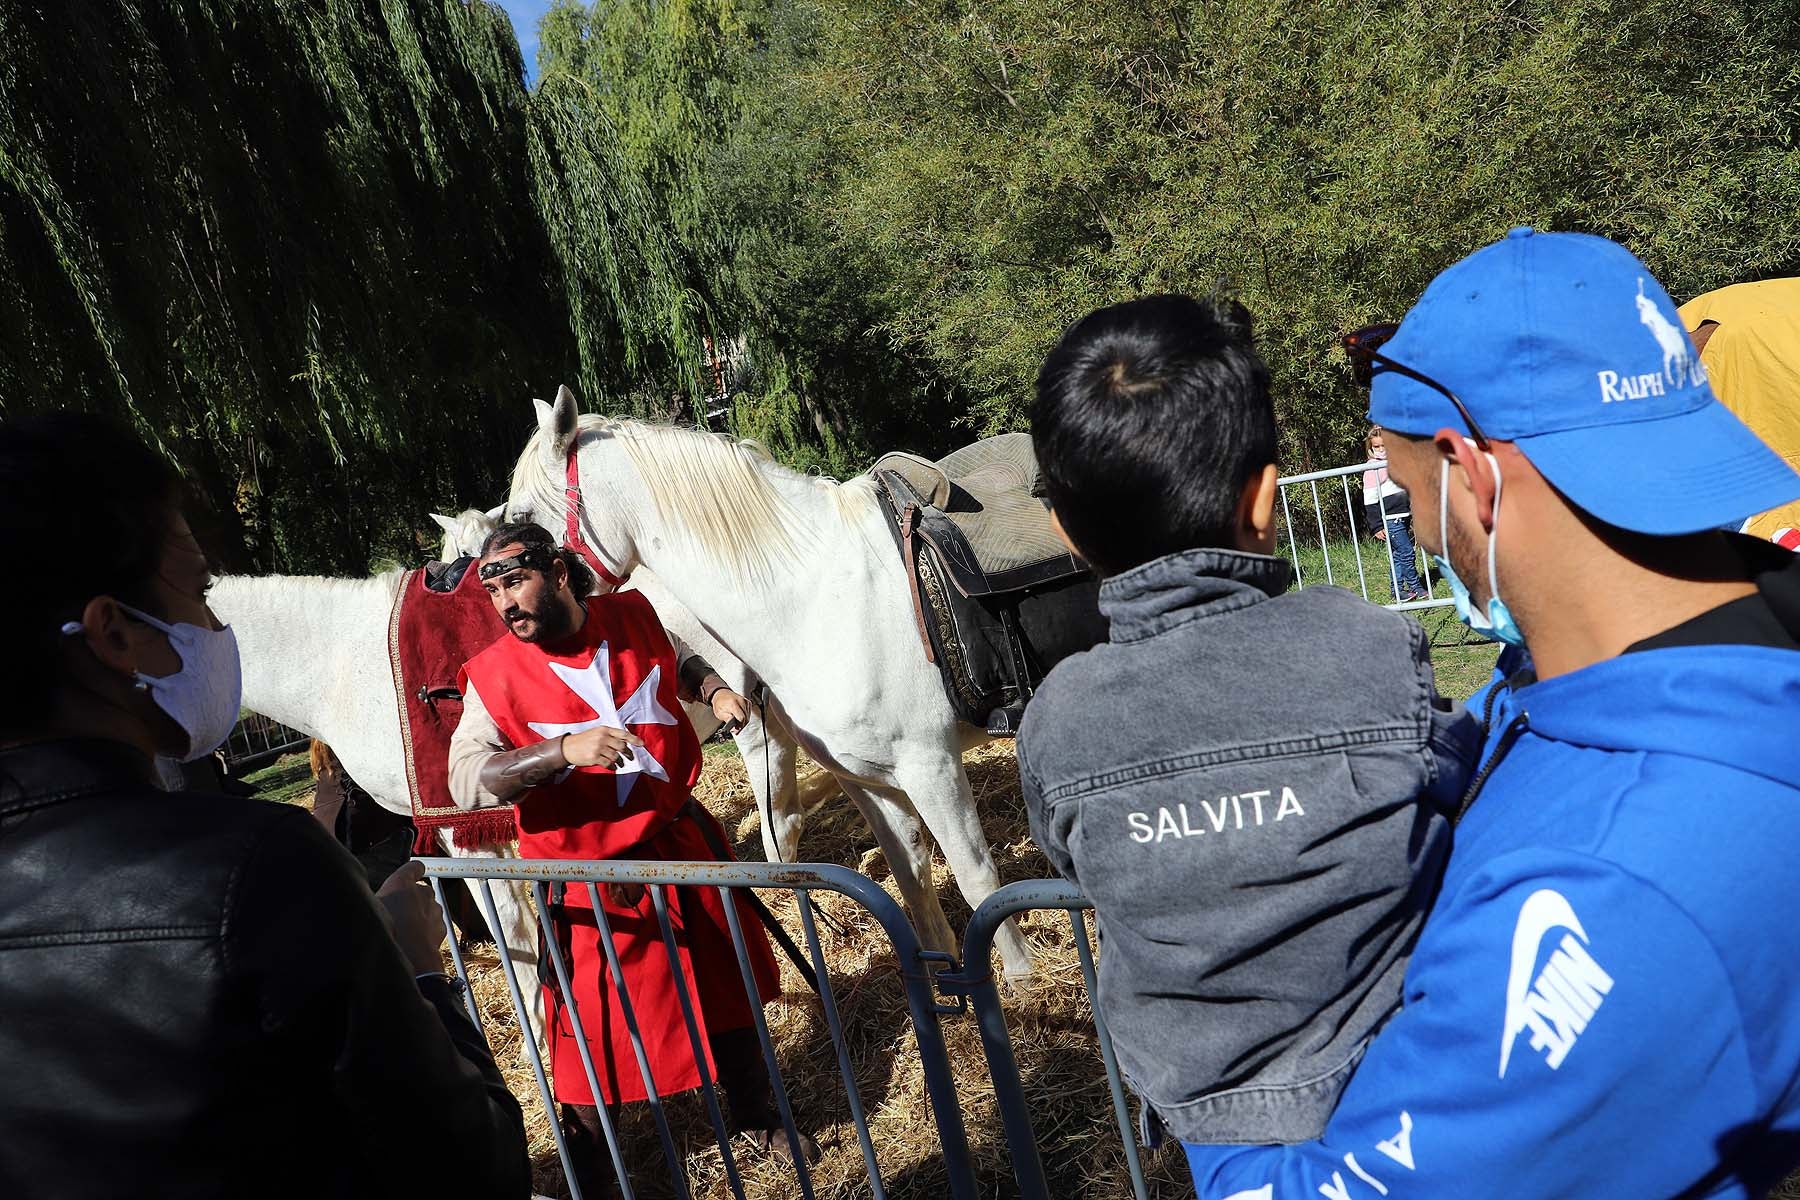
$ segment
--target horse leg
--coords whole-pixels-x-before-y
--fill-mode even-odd
[[[796,777],[796,745],[779,731],[773,721],[754,716],[734,737],[758,806],[765,862],[795,862],[804,815]]]
[[[903,761],[896,766],[896,778],[937,840],[957,885],[973,910],[1000,886],[999,874],[980,823],[970,783],[958,757],[946,757],[921,763]],[[1015,918],[1008,918],[998,931],[995,938],[1007,977],[1021,978],[1031,975],[1032,954]]]
[[[549,1050],[545,1035],[542,990],[538,983],[538,931],[529,885],[521,881],[489,881],[499,928],[491,930],[499,944],[499,948],[512,962],[527,1007],[526,1020],[532,1037],[547,1062]],[[471,859],[499,859],[516,857],[516,850],[511,846],[464,848],[454,842],[448,829],[439,832],[439,844],[451,857]],[[481,881],[469,878],[465,883],[480,906]]]
[[[903,797],[880,793],[840,777],[837,781],[869,825],[897,883],[924,947],[955,955],[959,946],[933,884],[931,869],[931,838],[919,815]]]

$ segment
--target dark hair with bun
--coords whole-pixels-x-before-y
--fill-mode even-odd
[[[1066,533],[1093,567],[1109,576],[1173,552],[1232,545],[1239,497],[1252,475],[1276,459],[1277,431],[1269,390],[1269,373],[1255,347],[1250,313],[1229,297],[1200,300],[1184,295],[1156,295],[1096,310],[1068,330],[1042,366],[1031,416],[1032,436],[1045,491]]]
[[[0,731],[30,729],[48,711],[47,698],[62,685],[61,626],[78,618],[90,599],[105,595],[154,613],[151,584],[161,565],[180,498],[180,479],[173,466],[136,436],[110,420],[88,413],[62,412],[10,419],[0,424],[0,547],[31,570],[29,580],[7,589],[8,673],[14,685],[0,691]]]
[[[567,569],[570,590],[578,598],[586,598],[594,589],[596,580],[592,571],[576,552],[559,545],[548,531],[536,523],[523,521],[509,521],[500,525],[484,539],[478,558],[485,558],[499,548],[516,543],[527,549],[540,549],[546,551],[550,556],[563,562]]]

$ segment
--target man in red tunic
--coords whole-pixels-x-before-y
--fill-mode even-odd
[[[465,709],[450,748],[450,789],[463,808],[513,802],[523,858],[711,860],[732,857],[722,829],[690,796],[702,766],[698,740],[677,700],[700,700],[725,722],[743,722],[749,707],[701,658],[670,639],[647,600],[635,590],[599,593],[589,568],[536,524],[504,524],[488,538],[477,569],[509,632],[466,663],[461,681]],[[587,888],[570,886],[555,917],[574,996],[561,996],[547,959],[539,969],[546,983],[555,1090],[569,1152],[585,1195],[610,1194],[611,1174],[596,1105],[647,1098]],[[707,1036],[701,1048],[727,1099],[731,1125],[764,1148],[791,1155],[771,1094],[722,901],[714,888],[682,888],[668,911],[687,992]],[[701,1077],[650,893],[638,885],[608,885],[598,889],[658,1095],[698,1088]],[[779,972],[754,911],[740,898],[738,916],[761,1001],[779,994]],[[590,1088],[566,1005],[577,1003],[601,1096]]]

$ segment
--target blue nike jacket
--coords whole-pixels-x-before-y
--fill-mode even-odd
[[[1487,698],[1489,721],[1479,793],[1456,830],[1444,881],[1406,972],[1402,1009],[1374,1040],[1320,1140],[1289,1146],[1186,1146],[1201,1200],[1404,1200],[1415,1197],[1762,1197],[1800,1157],[1800,651],[1745,645],[1706,645],[1638,651],[1514,691],[1498,684]]]

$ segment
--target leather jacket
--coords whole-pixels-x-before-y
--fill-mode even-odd
[[[0,750],[0,1195],[9,1197],[444,1196],[525,1197],[531,1180],[521,1110],[451,988],[440,979],[415,980],[355,862],[300,808],[230,797],[159,791],[146,758],[120,742],[71,740]]]

